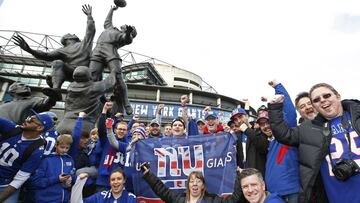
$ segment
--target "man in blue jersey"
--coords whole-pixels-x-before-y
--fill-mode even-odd
[[[19,191],[19,189],[23,184],[38,167],[40,163],[44,150],[44,142],[41,142],[41,135],[53,127],[53,119],[46,113],[41,113],[39,114],[35,113],[35,115],[28,117],[24,123],[19,127],[23,130],[9,137],[0,142],[0,202],[17,202]],[[16,126],[15,123],[5,119],[0,118],[0,131],[1,137],[10,134]],[[40,145],[34,145],[34,143],[40,143]],[[27,157],[26,157],[28,153],[32,153]]]
[[[283,97],[279,96],[274,98],[269,105],[270,119],[271,127],[277,140],[282,143],[298,147],[299,154],[301,185],[299,196],[299,202],[330,202],[334,203],[345,202],[360,202],[360,196],[358,192],[358,187],[360,183],[359,167],[360,163],[360,141],[359,137],[360,133],[360,102],[357,100],[345,100],[341,101],[341,96],[331,85],[324,83],[320,83],[313,86],[309,92],[312,105],[319,114],[312,120],[306,120],[299,126],[293,128],[289,128],[283,119],[282,111],[283,103]]]

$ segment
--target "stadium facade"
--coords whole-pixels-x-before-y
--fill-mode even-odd
[[[128,86],[128,96],[135,113],[140,115],[141,121],[146,122],[154,118],[157,109],[157,105],[161,103],[165,104],[162,120],[163,124],[169,122],[180,114],[180,96],[184,94],[189,95],[190,102],[188,108],[188,113],[197,118],[203,117],[203,111],[204,107],[209,106],[220,115],[222,121],[228,121],[232,110],[237,107],[244,107],[244,103],[238,100],[219,94],[212,86],[207,83],[199,76],[193,73],[152,57],[129,51],[123,49],[119,49],[119,53],[123,61],[123,76]],[[51,51],[61,46],[60,37],[48,35],[17,31],[12,31],[0,30],[0,102],[10,101],[12,98],[8,93],[8,88],[11,83],[18,81],[28,84],[31,88],[34,96],[44,96],[41,92],[42,87],[47,87],[45,79],[47,75],[51,74],[51,63],[42,60],[36,59],[16,46],[11,39],[13,35],[18,34],[22,36],[29,44],[31,48],[43,51]],[[64,102],[58,102],[53,109],[60,117],[63,116]],[[65,82],[62,87],[63,98],[65,98],[66,90],[69,83]],[[254,109],[250,107],[250,116],[255,115]]]

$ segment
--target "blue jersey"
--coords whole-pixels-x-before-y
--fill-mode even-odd
[[[99,192],[83,200],[84,203],[112,203],[116,200],[115,199],[112,194],[111,190],[109,191],[105,191]],[[118,203],[121,203],[125,202],[130,203],[137,203],[137,199],[135,195],[124,190],[120,198],[116,199]]]
[[[46,142],[46,146],[44,150],[44,155],[48,155],[52,153],[53,152],[55,152],[55,146],[58,135],[58,134],[55,128],[43,134],[43,138],[45,138]]]
[[[348,153],[349,151],[349,147],[348,142],[346,136],[346,129],[343,128],[341,123],[342,117],[340,116],[331,120],[331,130],[332,136],[330,148],[332,159],[330,163],[329,155],[327,155],[321,166],[321,173],[323,180],[328,199],[332,203],[355,202],[360,202],[360,195],[358,192],[360,184],[360,174],[355,175],[344,182],[337,180],[332,171],[332,166],[334,166],[337,161],[341,159],[349,159]],[[360,167],[360,139],[358,134],[354,130],[351,126],[348,130],[350,136],[351,144],[352,158]],[[348,121],[350,121],[350,116],[348,112],[345,112]]]
[[[22,160],[25,150],[36,140],[27,140],[23,138],[21,134],[18,134],[7,139],[1,142],[0,143],[0,185],[8,185],[13,179],[13,178],[19,170],[28,173],[33,173],[38,167],[40,163],[42,155],[43,155],[44,147],[42,146],[34,150],[27,160],[24,164]],[[15,128],[15,124],[4,119],[0,119],[0,133],[4,133],[14,128]]]

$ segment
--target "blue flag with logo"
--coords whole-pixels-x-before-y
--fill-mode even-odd
[[[175,138],[171,137],[167,138],[151,138],[139,141],[135,144],[131,154],[131,165],[136,166],[132,178],[134,185],[134,190],[140,202],[158,202],[159,198],[155,195],[150,187],[142,178],[142,173],[139,168],[140,164],[146,162],[150,164],[151,171],[158,177],[171,189],[177,190],[179,192],[184,192],[188,175],[194,170],[203,172],[207,187],[208,192],[216,194],[221,194],[225,195],[233,192],[236,173],[236,165],[235,136],[227,133],[212,135],[203,135]]]

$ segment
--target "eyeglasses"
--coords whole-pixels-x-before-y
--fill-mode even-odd
[[[327,94],[322,94],[324,95],[317,97],[311,101],[313,102],[311,103],[316,103],[320,102],[321,98],[322,97],[324,100],[329,98],[334,94],[330,93],[325,93]]]
[[[37,118],[38,117],[32,116],[28,116],[25,121],[28,123],[34,123],[38,125],[42,125],[42,123],[40,123],[36,122]]]

